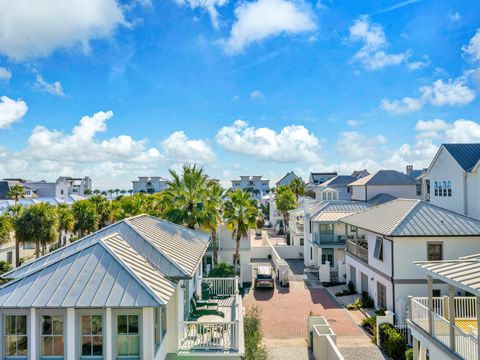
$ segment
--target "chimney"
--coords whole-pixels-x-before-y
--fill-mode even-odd
[[[407,165],[406,168],[406,175],[410,176],[413,170],[413,165]]]

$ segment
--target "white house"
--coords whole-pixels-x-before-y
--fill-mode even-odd
[[[465,215],[480,219],[480,144],[442,144],[426,172],[422,177],[425,200],[437,205]]]
[[[67,199],[71,195],[75,195],[84,196],[86,191],[90,191],[92,188],[92,180],[88,176],[83,178],[77,178],[60,176],[55,182],[37,181],[29,181],[25,182],[25,187],[30,188],[39,197],[45,197]]]
[[[394,170],[380,170],[375,173],[359,179],[353,182],[348,185],[352,200],[368,201],[375,196],[381,193],[389,194],[399,198],[406,198],[419,199],[422,194],[417,192],[416,180],[409,176]]]
[[[163,178],[159,176],[144,176],[138,178],[138,180],[132,181],[133,187],[133,193],[135,194],[141,192],[151,194],[163,191],[168,187],[168,180]]]
[[[345,268],[345,247],[347,239],[353,239],[359,235],[358,229],[340,222],[342,218],[366,209],[370,206],[365,202],[339,201],[323,201],[316,206],[305,206],[305,210],[314,210],[309,213],[304,210],[304,218],[306,226],[304,228],[304,262],[306,266],[318,268],[328,264],[332,272],[337,274],[339,270]],[[345,278],[337,277],[334,281],[345,282]],[[346,273],[343,269],[342,274]]]
[[[240,180],[231,180],[232,186],[232,190],[241,189],[251,193],[253,198],[257,199],[261,199],[262,197],[270,192],[270,180],[264,179],[260,176],[240,176]]]
[[[302,178],[294,173],[292,170],[291,172],[287,173],[287,174],[275,183],[276,187],[282,186],[286,186],[290,184],[294,179],[298,179],[302,182]]]
[[[356,178],[351,176],[345,175],[338,175],[322,183],[314,189],[315,194],[315,198],[319,200],[350,200],[351,198],[350,190],[348,186],[352,182],[356,181]]]
[[[309,180],[305,187],[305,191],[315,191],[316,187],[321,184],[330,179],[337,176],[337,172],[311,172],[309,178]]]
[[[344,218],[340,221],[363,232],[365,236],[347,240],[346,254],[347,276],[348,280],[353,282],[358,292],[367,291],[373,299],[377,308],[383,308],[396,312],[401,317],[408,296],[426,296],[426,283],[424,275],[412,262],[417,261],[425,261],[442,260],[446,258],[456,258],[469,254],[480,252],[480,221],[447,210],[420,200],[410,199],[397,199]],[[437,297],[446,293],[447,287],[443,284],[435,283],[433,288]]]
[[[480,254],[477,254],[458,259],[448,260],[415,262],[415,265],[423,272],[427,282],[427,297],[410,297],[407,323],[412,336],[413,360],[427,359],[427,353],[430,359],[440,360],[461,359],[476,360],[480,359],[480,343],[478,339],[479,330],[480,298]],[[436,280],[448,284],[448,296],[440,297],[435,296],[433,290]],[[469,293],[472,296],[457,296]]]
[[[236,278],[224,279],[201,279],[202,260],[210,239],[205,234],[146,215],[141,215],[123,220],[23,266],[5,275],[10,281],[0,287],[0,347],[3,359],[104,359],[155,360],[198,356],[208,359],[240,359],[243,354],[243,311]],[[210,308],[202,310],[192,301],[195,293],[210,300]]]

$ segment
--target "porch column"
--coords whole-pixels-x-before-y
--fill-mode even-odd
[[[142,315],[142,337],[141,335],[142,343],[142,359],[153,359],[154,357],[154,307],[149,307],[147,308],[143,308]]]
[[[427,360],[427,350],[425,346],[420,343],[420,360]]]
[[[413,345],[412,343],[413,349],[413,360],[419,360],[419,342],[414,336],[413,338]]]
[[[66,346],[67,350],[66,355],[66,360],[75,360],[76,356],[75,352],[76,348],[76,336],[75,331],[76,327],[75,310],[74,308],[67,308],[66,331]]]
[[[433,279],[431,275],[428,275],[427,279],[427,283],[428,303],[428,314],[429,330],[429,334],[433,334],[433,320],[432,316],[433,306]]]
[[[477,325],[477,334],[480,334],[479,330],[480,326],[479,327],[480,321],[480,297],[478,296],[476,296],[476,307]],[[477,358],[480,359],[480,341],[478,341],[477,344]]]
[[[37,351],[38,347],[37,345],[38,341],[37,326],[37,317],[36,308],[31,308],[30,311],[30,327],[29,331],[30,335],[30,358],[33,359],[37,359],[38,357]]]
[[[455,322],[455,287],[449,284],[448,288],[449,292],[448,311],[448,318],[450,326],[449,327],[450,343],[450,347],[454,352],[455,350],[455,328],[454,330]]]
[[[112,309],[110,308],[106,308],[105,319],[105,359],[108,360],[112,360],[113,358],[113,322]]]

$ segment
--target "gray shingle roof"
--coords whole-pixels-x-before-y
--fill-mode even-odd
[[[380,170],[375,173],[359,179],[349,184],[349,186],[375,185],[416,185],[416,180],[411,177],[404,174],[400,172],[393,170]]]
[[[326,181],[319,185],[322,186],[328,186],[332,187],[339,186],[346,186],[356,180],[356,178],[351,176],[345,175],[338,175]]]
[[[405,199],[397,199],[344,218],[341,221],[370,231],[388,236],[480,236],[480,221],[439,207],[419,200]]]
[[[441,144],[452,156],[465,171],[471,171],[480,159],[480,143],[460,144]]]

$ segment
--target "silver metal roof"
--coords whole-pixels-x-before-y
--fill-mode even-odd
[[[456,260],[434,261],[426,261],[414,262],[416,265],[428,274],[437,279],[439,279],[456,287],[462,289],[475,295],[480,296],[480,259],[473,259],[471,260]]]
[[[166,304],[175,290],[175,284],[160,274],[125,242],[120,235],[116,234],[63,258],[0,287],[0,307],[6,308],[27,307],[36,307],[40,308],[51,307],[57,308],[74,307],[145,307]]]
[[[343,201],[323,201],[319,207],[315,209],[315,210],[312,214],[312,220],[316,218],[319,215],[326,212],[333,212],[356,213],[363,210],[368,209],[369,206],[368,203],[363,202],[342,200]]]
[[[375,173],[359,179],[349,184],[349,186],[377,185],[415,185],[417,180],[400,172],[393,170],[380,170]]]
[[[480,236],[480,221],[419,200],[409,199],[396,199],[350,216],[344,217],[341,221],[376,233],[391,236]]]

